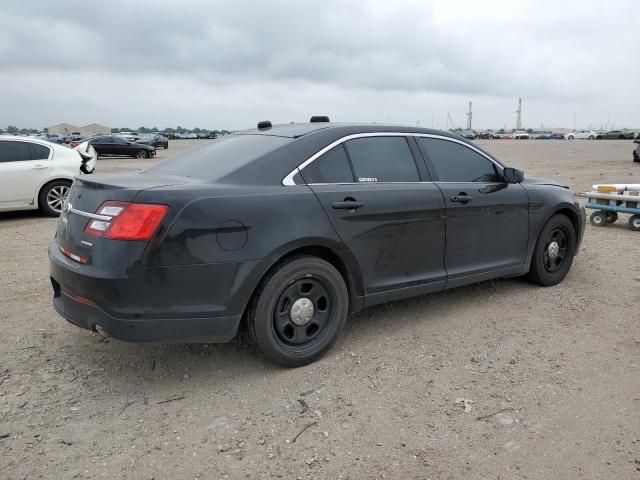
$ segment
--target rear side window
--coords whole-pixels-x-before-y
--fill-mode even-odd
[[[31,143],[29,144],[30,154],[30,160],[45,160],[49,158],[50,150],[49,148],[43,145]]]
[[[404,137],[366,137],[346,141],[346,147],[352,162],[356,177],[359,182],[416,182],[420,180],[415,162],[407,141]]]
[[[293,139],[286,137],[282,137],[267,135],[256,135],[232,134],[220,138],[200,147],[193,148],[158,164],[146,171],[189,177],[201,178],[208,180],[219,180],[242,168],[247,166],[257,159],[274,151],[290,143]]]
[[[6,162],[23,161],[31,160],[29,147],[29,143],[16,141],[0,141],[0,163]]]
[[[417,137],[416,139],[421,150],[431,161],[438,177],[439,181],[446,182],[498,182],[499,178],[494,164],[489,159],[468,147],[459,143],[440,139]]]
[[[113,143],[112,138],[113,137],[104,136],[102,137],[98,137],[90,141],[90,143],[105,144],[109,143]]]
[[[354,180],[348,158],[342,144],[335,147],[318,158],[304,168],[302,173],[306,183],[353,183]]]

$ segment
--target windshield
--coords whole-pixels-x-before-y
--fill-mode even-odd
[[[217,181],[257,159],[282,147],[291,142],[292,138],[263,135],[246,135],[229,135],[218,139],[201,147],[191,149],[181,154],[164,161],[148,169],[149,172],[206,179],[212,181]]]

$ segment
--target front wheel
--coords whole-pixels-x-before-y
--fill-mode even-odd
[[[44,215],[51,216],[59,216],[62,211],[63,205],[67,198],[71,186],[71,182],[64,180],[59,180],[48,183],[43,187],[38,196],[38,202],[39,208]]]
[[[574,138],[574,136],[568,136],[569,141],[570,140],[573,140]]]
[[[566,276],[571,266],[575,254],[576,242],[576,232],[570,219],[562,214],[557,214],[550,219],[541,231],[534,251],[528,276],[529,280],[542,286],[551,286],[560,283]]]
[[[285,261],[276,267],[262,282],[247,314],[247,318],[250,336],[263,354],[273,362],[286,367],[298,367],[312,362],[320,358],[336,341],[346,322],[349,309],[349,298],[345,281],[335,267],[320,258],[307,256],[297,256]]]
[[[590,219],[590,223],[595,226],[602,226],[609,222],[607,222],[607,217],[605,213],[601,211],[596,211],[591,214]]]
[[[607,212],[605,213],[606,219],[606,223],[610,224],[616,222],[618,218],[618,216],[617,212]]]
[[[148,154],[144,151],[146,150],[140,150],[136,152],[135,157],[139,159],[148,158]]]
[[[640,231],[640,215],[632,215],[629,220],[629,228],[632,230],[636,231]]]

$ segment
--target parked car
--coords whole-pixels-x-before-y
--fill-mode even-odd
[[[598,134],[597,132],[590,130],[577,130],[577,131],[569,133],[566,138],[570,140],[577,139],[587,139],[592,140],[596,138],[597,138]]]
[[[634,140],[634,143],[637,144],[634,149],[633,154],[633,161],[636,162],[640,162],[640,138],[638,138]]]
[[[550,139],[552,134],[552,132],[548,131],[545,131],[541,132],[535,132],[531,134],[531,138],[540,140],[545,139]]]
[[[124,138],[129,141],[133,142],[137,141],[140,137],[138,133],[136,132],[123,131],[116,134]]]
[[[631,131],[627,130],[611,130],[604,133],[599,133],[596,138],[599,139],[634,139],[635,133]]]
[[[96,162],[96,154],[92,148],[80,151],[39,139],[23,137],[0,137],[0,211],[40,209],[43,214],[51,216],[59,215],[74,176],[92,173]]]
[[[472,130],[461,130],[463,131],[459,131],[458,134],[459,135],[464,138],[469,140],[473,140],[477,138],[477,134]]]
[[[518,130],[513,133],[513,138],[516,139],[529,139],[529,133],[523,130]]]
[[[154,147],[149,145],[141,144],[129,141],[117,134],[94,137],[88,140],[99,156],[129,156],[137,158],[149,158],[155,155],[156,151]]]
[[[49,249],[54,308],[72,324],[126,341],[231,341],[242,324],[262,352],[273,361],[286,366],[298,366],[317,360],[337,339],[349,315],[371,305],[439,291],[489,279],[527,275],[530,280],[546,287],[563,281],[580,246],[586,214],[568,188],[553,181],[525,177],[521,171],[506,166],[482,149],[452,133],[407,126],[315,123],[275,125],[262,121],[258,128],[232,134],[195,149],[191,149],[140,172],[77,178]]]
[[[138,144],[152,145],[154,148],[163,147],[164,149],[168,149],[168,138],[163,135],[159,134],[153,134],[151,135],[147,135],[142,137],[135,142]]]
[[[47,135],[45,139],[47,141],[53,143],[60,144],[65,143],[64,141],[64,137],[57,135],[53,134],[55,135]]]
[[[565,138],[565,134],[563,133],[555,132],[551,134],[549,138],[551,139],[558,140],[564,140]]]

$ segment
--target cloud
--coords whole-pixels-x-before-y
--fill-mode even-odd
[[[516,97],[524,97],[527,105],[555,105],[566,111],[579,111],[599,118],[612,110],[620,121],[640,123],[628,100],[634,93],[634,79],[640,77],[640,62],[634,61],[634,2],[508,2],[504,1],[462,2],[410,1],[399,2],[345,1],[302,2],[275,0],[269,2],[149,1],[132,3],[120,0],[97,4],[77,1],[46,2],[36,8],[28,2],[5,2],[0,20],[0,56],[3,60],[0,88],[13,93],[12,99],[1,100],[0,121],[10,122],[15,116],[34,123],[55,116],[59,122],[89,111],[90,118],[113,122],[129,117],[128,125],[149,116],[173,124],[187,118],[204,118],[202,100],[241,126],[257,118],[251,106],[231,102],[251,98],[256,106],[268,104],[272,113],[293,116],[299,103],[327,105],[321,96],[372,98],[373,106],[345,109],[368,116],[371,109],[416,112],[404,105],[405,98],[423,98],[427,103],[422,110],[431,112],[444,98],[452,102],[448,110],[461,111],[469,98],[505,106],[505,110],[485,117],[492,123],[512,111]],[[48,112],[31,109],[27,116],[15,102],[20,99],[28,104],[47,104]],[[380,97],[397,99],[397,109],[377,104]],[[559,118],[539,118],[535,121],[566,121]],[[48,97],[54,90],[64,101]],[[282,103],[269,101],[276,94]],[[309,96],[300,99],[297,91]]]

